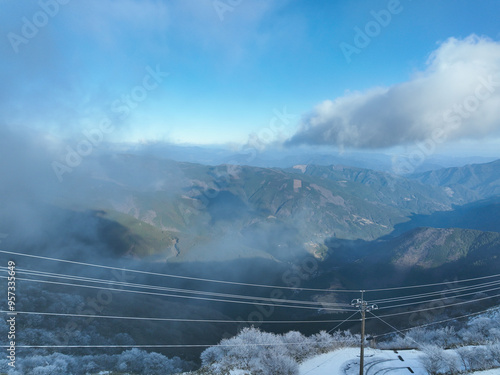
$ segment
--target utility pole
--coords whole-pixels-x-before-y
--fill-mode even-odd
[[[361,313],[361,331],[360,354],[360,366],[359,375],[364,375],[364,353],[365,331],[365,313],[378,308],[378,306],[374,304],[369,305],[364,299],[364,290],[361,290],[361,298],[352,300],[351,304],[359,309]]]

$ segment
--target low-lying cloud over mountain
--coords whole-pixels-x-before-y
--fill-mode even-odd
[[[358,92],[320,103],[314,110],[303,118],[300,128],[294,136],[285,143],[289,145],[307,144],[316,145],[332,145],[357,148],[385,148],[433,139],[437,144],[447,140],[478,139],[499,135],[500,127],[500,42],[483,37],[472,35],[462,40],[451,38],[442,43],[430,56],[425,70],[417,73],[408,81],[385,88],[379,87],[363,92]]]

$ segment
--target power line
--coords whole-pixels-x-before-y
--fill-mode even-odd
[[[361,326],[360,349],[360,359],[359,374],[362,375],[364,374],[364,355],[365,333],[365,313],[370,311],[374,309],[378,309],[378,305],[370,304],[364,300],[364,289],[359,293],[361,293],[361,298],[356,299],[351,302],[352,305],[358,308],[361,315]]]
[[[463,318],[478,315],[483,314],[491,310],[491,309],[481,311],[477,312],[459,316],[442,320],[434,322],[424,324],[416,326],[409,328],[399,330],[390,332],[384,334],[374,335],[371,337],[380,337],[384,336],[398,332],[407,331],[432,325],[434,325]]]
[[[22,256],[46,260],[54,261],[99,268],[112,270],[116,270],[142,274],[156,276],[174,278],[198,281],[244,286],[255,287],[292,290],[332,292],[358,292],[357,290],[327,289],[306,288],[300,287],[289,287],[273,285],[260,284],[246,283],[230,281],[217,280],[213,279],[192,277],[177,275],[129,269],[81,262],[41,256],[23,253],[0,250],[0,253]]]
[[[343,324],[348,321],[350,321],[350,319],[356,315],[359,311],[355,311],[353,314],[346,319],[342,321],[341,322],[341,323],[337,325],[333,328],[326,332],[331,333],[333,331],[334,331],[338,328]]]
[[[120,289],[97,286],[75,284],[73,283],[65,283],[52,281],[23,278],[17,278],[17,280],[22,280],[32,282],[53,284],[57,285],[72,286],[78,287],[113,291],[120,292],[125,292],[159,296],[168,297],[189,299],[210,301],[228,303],[232,303],[254,305],[258,305],[304,309],[317,310],[322,309],[322,310],[342,312],[345,311],[351,311],[353,310],[341,309],[335,309],[327,307],[323,307],[317,306],[318,307],[307,306],[285,305],[274,303],[253,302],[219,299],[204,297],[187,296],[171,294],[131,290]],[[7,278],[7,276],[0,276],[0,278]]]
[[[442,298],[437,298],[439,299],[434,299],[423,301],[415,302],[404,304],[395,305],[391,306],[381,307],[378,309],[392,309],[400,307],[415,305],[425,304],[436,301],[440,301],[444,299]],[[498,288],[494,288],[490,289],[471,292],[463,294],[461,294],[453,296],[453,298],[461,298],[466,296],[473,295],[480,293],[485,293],[493,291],[498,290],[500,289],[500,287],[496,287]]]
[[[411,330],[424,327],[438,324],[473,316],[480,315],[492,310],[493,309],[489,309],[478,312],[472,313],[451,318],[425,324],[413,327],[400,330],[395,327],[380,317],[376,315],[371,311],[368,311],[369,313],[393,329],[394,331],[382,334],[376,335],[372,335],[372,338],[382,337],[391,334],[395,333],[399,333],[405,337],[409,337],[402,332]],[[415,340],[411,337],[408,338],[420,346],[421,344]],[[316,367],[317,368],[332,359],[328,359]],[[311,369],[308,373],[312,371]]]
[[[205,295],[221,297],[238,298],[250,300],[254,300],[269,301],[275,303],[277,299],[237,294],[232,294],[193,290],[189,289],[165,287],[155,285],[132,283],[114,281],[94,278],[53,273],[41,271],[29,270],[18,268],[17,272],[31,276],[35,275],[38,276],[49,277],[63,279],[89,282],[124,286],[136,288],[184,293],[201,295]],[[311,301],[297,300],[279,299],[279,302],[310,305],[321,307],[325,306],[336,307],[348,307],[348,304],[315,302]],[[0,267],[0,271],[7,271],[7,267]]]
[[[270,288],[307,291],[334,292],[341,292],[356,293],[361,290],[335,289],[305,288],[301,287],[289,287],[273,285],[246,283],[193,277],[145,271],[122,268],[75,261],[68,260],[23,253],[0,250],[0,253],[29,257],[53,261],[86,266],[137,273],[163,277],[177,278],[191,280],[226,284],[235,285],[255,287]],[[436,283],[415,285],[395,287],[371,289],[365,289],[365,292],[375,292],[401,290],[407,289],[422,288],[449,284],[449,282],[442,282],[440,283]],[[462,283],[489,278],[500,277],[500,274],[453,281],[456,283]]]
[[[394,329],[398,332],[405,337],[407,336],[401,331],[384,320],[373,313],[374,312],[369,311],[369,313],[390,327]],[[412,338],[409,338],[413,341],[418,345],[420,346],[421,344]],[[374,337],[373,335],[372,337]]]
[[[32,270],[19,269],[17,270],[30,275],[33,274],[49,277],[100,283],[115,284],[125,286],[155,290],[162,290],[167,291],[224,297],[256,300],[276,302],[276,299],[236,294],[219,293],[206,291],[200,291],[181,288],[177,288],[163,287],[154,285],[120,282],[101,279],[61,274]],[[338,307],[348,307],[348,304],[337,303],[317,302],[298,300],[290,300],[280,299],[279,301],[285,303],[304,304],[308,305]],[[447,290],[447,293],[483,288],[487,286],[500,284],[500,280],[476,285]],[[435,299],[384,307],[380,307],[380,309],[389,309],[399,307],[429,303],[440,299]],[[429,296],[443,293],[442,290],[437,292],[427,293],[421,296],[410,296],[398,298],[392,300],[413,299],[423,299],[424,295]],[[485,290],[453,296],[453,298],[457,298],[482,292],[483,293],[500,289],[499,288]],[[380,304],[391,299],[387,299],[385,300],[375,300],[370,302]],[[7,270],[7,267],[0,267],[4,269]]]
[[[423,294],[406,295],[402,296],[376,300],[372,300],[373,304],[374,303],[380,304],[388,302],[395,302],[403,300],[420,299],[433,296],[438,295],[448,294],[463,291],[477,289],[484,287],[496,285],[500,285],[500,280],[496,281],[492,281],[485,283],[476,284],[476,285],[453,288],[433,292],[421,293]]]
[[[149,348],[190,348],[213,347],[258,347],[277,346],[300,345],[304,345],[305,342],[276,342],[272,343],[257,343],[235,344],[220,343],[218,344],[163,344],[141,345],[16,345],[16,348],[142,348],[140,347]],[[6,348],[10,347],[7,345],[0,345],[0,347]],[[340,340],[338,343],[342,343]]]
[[[398,287],[384,288],[374,289],[370,289],[364,290],[367,292],[373,292],[390,291],[408,289],[418,288],[422,288],[434,286],[446,285],[450,283],[448,282],[440,282],[442,283],[437,283],[425,284],[405,286]],[[484,279],[498,277],[500,277],[500,274],[494,274],[496,275],[492,275],[486,276],[467,279],[457,280],[452,281],[455,283],[462,283]]]
[[[488,299],[500,297],[500,295],[496,295],[492,296],[489,296],[481,298],[474,299],[457,303],[440,306],[422,309],[406,311],[406,312],[397,313],[381,315],[380,317],[389,317],[402,315],[415,313],[417,312],[421,312],[439,309],[443,308],[447,308],[453,306],[461,305],[475,302]],[[372,318],[367,318],[367,320],[370,319],[374,319]]]
[[[107,283],[118,284],[127,286],[179,292],[192,293],[206,295],[211,295],[247,299],[272,301],[274,305],[281,307],[289,307],[289,305],[278,305],[274,303],[277,299],[273,299],[261,297],[256,297],[241,295],[195,291],[187,289],[169,288],[157,286],[152,286],[144,284],[138,284],[108,281],[106,280],[66,275],[37,271],[26,270],[26,272],[30,272],[36,274],[47,275],[64,278],[103,283]],[[310,304],[319,305],[323,308],[326,303],[305,301],[287,300],[280,300],[278,301],[285,303]],[[388,309],[418,304],[423,304],[442,299],[434,299],[430,300],[417,302],[392,306],[381,307],[381,309]],[[91,286],[71,283],[58,283],[33,279],[25,279],[29,281],[51,283],[83,287],[89,287]],[[485,283],[474,286],[471,286],[460,288],[464,290],[469,289],[475,289],[489,285],[493,285],[498,282],[491,282],[489,283]],[[189,296],[184,296],[165,294],[155,294],[172,297],[184,298],[191,298]],[[232,302],[236,303],[241,301],[231,301],[225,300],[207,299],[210,300],[214,300],[218,302]],[[459,295],[453,297],[456,298],[478,293],[477,292]],[[142,292],[128,290],[118,289],[117,291],[136,292],[140,293]],[[487,292],[499,289],[498,288],[494,288],[480,292]],[[341,303],[340,305],[327,304],[329,305],[342,307]],[[473,301],[462,302],[465,303],[469,303]],[[426,311],[421,309],[416,311]],[[191,297],[192,298],[199,299],[195,297]],[[198,298],[206,300],[205,298]],[[112,290],[117,290],[117,289],[109,289]],[[448,305],[453,306],[454,304]]]
[[[112,319],[135,320],[161,321],[184,322],[218,323],[255,323],[243,320],[219,319],[196,319],[174,318],[146,317],[118,316],[102,315],[80,314],[46,312],[25,311],[16,311],[16,315],[34,315],[51,316],[66,317],[89,318]],[[345,322],[352,317],[352,316],[345,320],[292,320],[270,321],[262,321],[261,324],[293,324],[333,323],[342,322],[341,324]],[[4,310],[0,310],[0,313],[12,313],[12,312]]]
[[[102,289],[106,289],[116,291],[121,291],[137,293],[144,294],[157,295],[178,298],[198,299],[203,300],[207,300],[219,302],[236,303],[248,304],[257,305],[271,305],[279,307],[284,307],[317,309],[318,307],[297,306],[283,305],[274,303],[270,304],[261,303],[255,302],[251,302],[224,300],[209,298],[187,296],[173,295],[169,294],[153,293],[148,292],[127,290],[111,288],[99,288]],[[71,283],[62,283],[47,281],[32,279],[24,279],[27,281],[47,283],[54,284],[74,286],[90,288],[98,288],[92,286],[86,285],[82,285]],[[435,309],[434,307],[430,309],[424,309],[396,314],[388,314],[384,316],[391,316],[404,314]],[[329,308],[322,306],[323,309],[331,311],[350,311],[345,309],[335,309]],[[453,304],[447,305],[447,307],[466,303],[470,303],[475,300]],[[282,301],[288,303],[298,303],[292,300]],[[491,276],[476,278],[473,280],[483,279]],[[474,279],[469,279],[467,280],[463,280],[460,282],[470,281]],[[493,298],[494,296],[490,297],[486,297],[481,299]],[[40,272],[39,270],[34,272]],[[392,308],[390,307],[384,307],[387,308]]]
[[[196,348],[217,346],[228,347],[236,347],[259,346],[270,346],[293,345],[304,345],[304,343],[273,343],[259,344],[255,343],[256,344],[189,344],[182,344],[140,345],[17,345],[16,343],[16,348],[143,348]],[[1,345],[0,347],[9,348],[9,346],[5,345]]]

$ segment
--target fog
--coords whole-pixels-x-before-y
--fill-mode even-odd
[[[221,1],[147,0],[24,0],[1,2],[0,23],[0,263],[5,293],[8,261],[16,263],[17,345],[49,345],[45,348],[19,348],[20,367],[8,375],[98,371],[149,373],[152,362],[167,373],[191,369],[205,347],[235,335],[245,326],[263,327],[277,334],[294,328],[308,335],[333,327],[327,320],[343,320],[358,289],[422,283],[456,277],[476,277],[497,270],[499,167],[497,141],[500,137],[500,46],[496,20],[459,32],[444,24],[423,36],[403,25],[410,20],[442,19],[452,9],[468,16],[471,5],[445,0],[442,7],[404,6],[382,25],[369,48],[363,48],[347,63],[338,47],[363,20],[374,15],[371,5],[321,1],[312,3],[283,0]],[[430,270],[420,267],[396,268],[394,253],[406,260],[406,244],[411,242],[425,265],[431,248],[447,255]],[[435,230],[437,241],[419,246],[423,225]],[[451,226],[457,241],[465,239],[468,247],[458,255],[448,241]],[[218,348],[207,351],[206,358],[225,361]],[[0,323],[0,335],[4,340],[10,329],[6,320]],[[477,3],[478,13],[498,14]],[[280,320],[301,320],[304,326],[293,326]],[[251,330],[250,337],[277,337]],[[151,352],[153,344],[171,360]],[[358,320],[351,320],[345,328],[357,328]],[[124,349],[144,345],[147,351]],[[296,332],[289,337],[307,340]],[[345,294],[327,289],[349,289]]]

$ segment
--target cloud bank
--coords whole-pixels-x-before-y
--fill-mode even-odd
[[[317,145],[331,145],[349,148],[378,149],[424,141],[430,138],[444,140],[479,139],[500,134],[500,43],[487,38],[472,35],[464,39],[450,38],[440,45],[429,57],[425,70],[414,75],[409,81],[386,88],[374,88],[367,91],[351,94],[321,103],[302,119],[299,130],[285,144],[289,146],[304,144]]]

